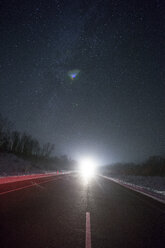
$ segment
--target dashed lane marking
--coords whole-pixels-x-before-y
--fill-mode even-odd
[[[91,234],[90,219],[90,213],[88,212],[86,212],[86,241],[85,248],[91,248]]]

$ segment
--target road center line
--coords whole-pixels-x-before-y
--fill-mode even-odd
[[[88,212],[86,212],[86,241],[85,248],[91,248],[91,235],[90,220],[90,213]]]

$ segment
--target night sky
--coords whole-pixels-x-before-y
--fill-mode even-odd
[[[0,5],[0,113],[14,123],[17,130],[26,131],[42,142],[50,142],[55,144],[55,154],[66,154],[70,157],[77,159],[82,156],[87,155],[94,157],[102,164],[120,161],[141,161],[152,155],[165,155],[165,38],[165,2],[157,0],[86,0],[82,1],[76,0],[1,0]]]

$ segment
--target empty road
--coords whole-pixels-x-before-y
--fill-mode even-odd
[[[93,178],[87,183],[77,174],[72,174],[68,175],[62,175],[56,176],[45,182],[41,180],[29,184],[29,187],[20,182],[19,183],[0,185],[0,248],[14,247],[41,248],[128,248],[143,248],[158,248],[165,247],[165,205],[138,193],[134,192],[106,179],[99,176]],[[18,187],[22,189],[15,191]]]

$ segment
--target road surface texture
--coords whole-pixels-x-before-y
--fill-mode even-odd
[[[49,181],[40,181],[32,182],[32,187],[25,187],[19,181],[19,184],[0,186],[0,203],[0,248],[14,247],[41,248],[104,248],[143,248],[156,248],[165,247],[165,205],[138,193],[134,192],[104,178],[98,176],[86,182],[78,175],[73,174],[68,175],[60,175],[55,177]],[[14,191],[18,187],[23,189]]]

